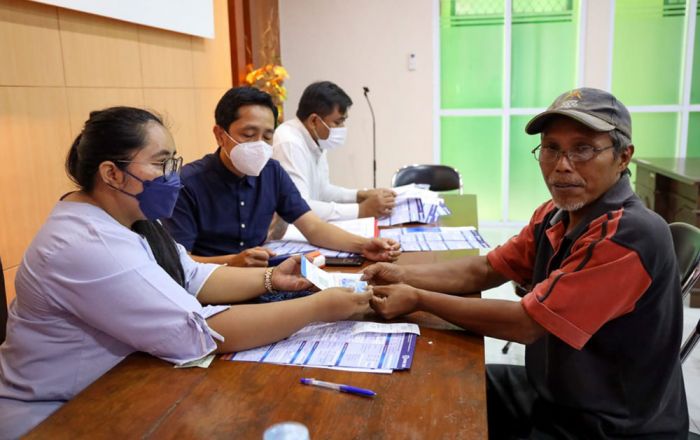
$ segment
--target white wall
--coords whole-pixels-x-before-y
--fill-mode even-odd
[[[279,0],[282,64],[289,70],[290,78],[286,83],[289,93],[285,108],[285,118],[293,118],[301,92],[310,83],[317,80],[329,80],[337,83],[349,94],[355,103],[350,112],[348,145],[330,154],[331,179],[334,183],[354,187],[372,186],[372,139],[370,114],[362,93],[362,86],[368,85],[377,120],[377,138],[378,186],[388,186],[394,171],[407,163],[433,163],[433,111],[434,83],[440,79],[433,76],[433,58],[439,56],[434,51],[436,0]],[[612,0],[585,0],[583,31],[585,61],[580,84],[609,90],[611,18]],[[410,52],[417,54],[417,70],[408,72],[407,59]]]
[[[282,62],[291,76],[285,83],[288,90],[288,99],[285,105],[285,119],[294,117],[300,95],[305,87],[313,81],[328,80],[335,82],[349,94],[354,103],[349,113],[347,146],[329,154],[331,182],[351,187],[367,187],[372,185],[372,130],[370,113],[362,92],[362,86],[368,86],[377,121],[377,186],[388,186],[394,171],[405,164],[416,163],[431,163],[433,158],[433,0],[279,0]],[[409,52],[417,55],[417,67],[414,72],[406,69]]]
[[[134,23],[211,39],[215,38],[214,31],[214,9],[212,0],[199,0],[195,2],[188,0],[126,0],[33,0],[38,2]]]
[[[581,84],[585,86],[608,90],[610,90],[610,74],[612,55],[612,48],[611,44],[612,38],[612,7],[614,3],[610,0],[586,0],[585,21],[583,27],[585,34],[584,44],[585,62],[583,76]]]

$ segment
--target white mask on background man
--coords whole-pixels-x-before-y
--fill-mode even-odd
[[[330,128],[319,116],[319,118],[322,123],[329,131],[329,135],[327,139],[322,139],[318,138],[318,143],[321,148],[325,150],[330,150],[342,147],[345,143],[347,136],[347,127],[336,127]]]
[[[269,144],[262,140],[240,143],[233,139],[228,133],[224,131],[229,138],[237,145],[231,149],[229,155],[230,159],[236,169],[249,176],[258,176],[272,155],[273,149]]]

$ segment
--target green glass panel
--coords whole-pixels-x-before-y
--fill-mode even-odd
[[[694,47],[693,68],[692,72],[691,95],[690,99],[692,104],[700,104],[700,26],[698,26],[698,22],[696,18],[696,27],[694,37]]]
[[[615,11],[612,86],[613,93],[627,105],[661,105],[678,104],[680,100],[681,61],[684,48],[684,8],[677,8],[677,3],[658,0],[615,0]]]
[[[563,1],[546,3],[539,1],[522,0],[513,2],[512,48],[512,66],[511,103],[512,107],[546,107],[560,94],[575,87],[578,56],[578,33],[577,29],[578,17],[578,1]]]
[[[540,135],[529,135],[524,132],[524,127],[532,116],[518,116],[511,117],[510,131],[509,194],[509,221],[528,221],[537,207],[551,198],[542,176],[538,162],[534,158],[530,151],[539,143]]]
[[[635,147],[635,151],[634,155],[638,157],[675,157],[677,148],[678,113],[668,112],[670,113],[632,113],[632,140]]]
[[[479,1],[469,0],[441,0],[440,43],[441,107],[445,109],[460,108],[499,108],[502,103],[503,36],[503,0],[483,0]]]
[[[649,157],[676,157],[678,137],[677,136],[679,113],[632,113],[632,141],[635,147],[634,157],[640,158]],[[634,181],[636,174],[636,166],[633,164],[629,167],[632,172],[632,178]]]
[[[501,211],[501,117],[441,117],[441,163],[458,169],[462,176],[465,193],[477,194],[478,217],[480,221],[501,221]]]
[[[688,135],[687,152],[686,157],[692,157],[696,158],[700,157],[700,112],[691,112],[689,115],[689,126]]]

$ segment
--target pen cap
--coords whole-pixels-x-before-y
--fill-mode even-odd
[[[310,440],[309,432],[306,426],[298,422],[284,422],[273,425],[265,430],[263,436],[263,440]]]

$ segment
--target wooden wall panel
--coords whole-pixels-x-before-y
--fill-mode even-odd
[[[232,84],[230,56],[225,54],[230,54],[229,30],[228,25],[228,6],[226,0],[214,0],[215,32],[216,37],[214,40],[192,37],[192,47],[194,78],[194,86],[199,88],[206,87],[229,88]]]
[[[0,69],[0,132],[2,160],[0,166],[0,247],[9,297],[14,297],[14,276],[26,248],[61,195],[75,188],[64,172],[64,160],[70,146],[91,111],[115,105],[129,105],[154,109],[163,115],[175,138],[179,150],[187,160],[194,160],[215,149],[212,131],[214,105],[231,84],[227,0],[214,0],[216,39],[210,40],[192,37],[21,0],[0,0],[0,52],[3,58]]]
[[[192,88],[194,84],[193,73],[192,37],[158,29],[141,27],[139,31],[139,43],[144,87],[170,87]]]
[[[186,162],[195,154],[197,142],[194,126],[196,118],[195,115],[195,108],[194,89],[144,89],[144,103],[146,108],[154,110],[162,116],[165,124],[169,129],[174,138],[177,150],[179,155],[183,156]]]
[[[6,289],[6,297],[7,305],[9,305],[16,295],[15,284],[14,286],[15,278],[19,266],[15,266],[10,268],[4,268],[3,273]]]
[[[26,247],[60,196],[71,187],[64,171],[64,160],[71,142],[65,88],[24,87],[0,87],[0,108],[13,110],[11,114],[3,113],[0,117],[0,131],[3,135],[3,159],[0,163],[0,198],[3,202],[0,206],[0,250],[4,264],[10,267],[18,264]]]
[[[222,88],[220,89],[199,89],[195,91],[195,134],[197,141],[194,151],[194,155],[190,158],[186,158],[185,162],[190,162],[216,150],[216,140],[213,134],[212,129],[215,124],[214,113],[216,105],[228,88]]]
[[[101,17],[63,9],[58,12],[66,80],[66,85],[82,87],[142,87],[142,79],[138,37],[138,26]]]
[[[63,69],[56,8],[26,1],[11,0],[3,2],[0,8],[0,54],[2,54],[2,66],[0,70],[0,85],[29,86],[62,86],[64,82]]]
[[[130,89],[88,88],[68,88],[67,93],[70,124],[70,132],[72,137],[76,136],[82,129],[84,123],[88,118],[91,111],[102,109],[113,106],[123,105],[127,106],[144,107],[143,90],[139,88]]]

